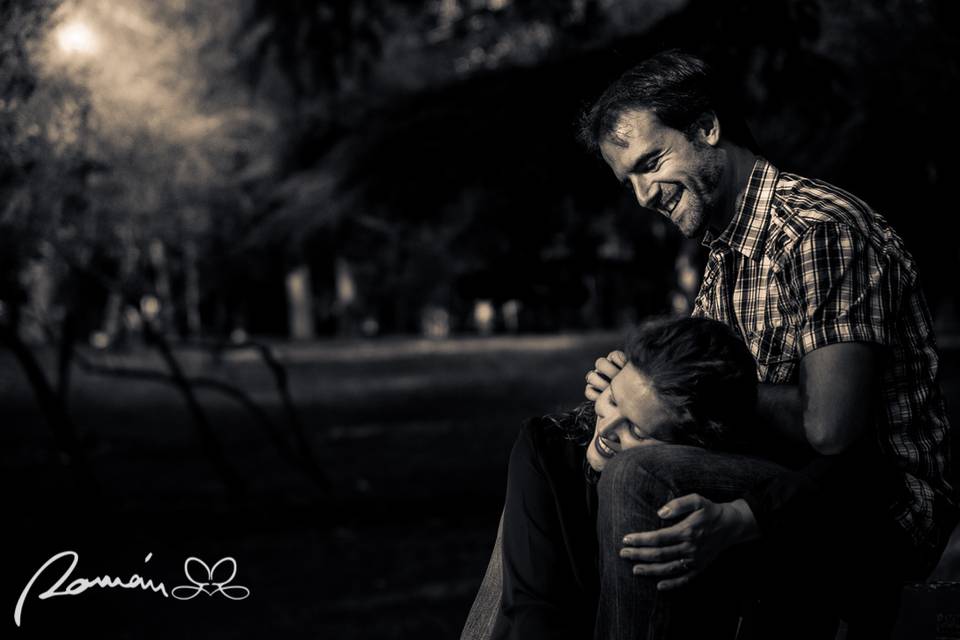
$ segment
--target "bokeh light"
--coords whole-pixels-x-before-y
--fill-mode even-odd
[[[92,29],[86,23],[79,21],[74,21],[63,25],[57,30],[56,37],[57,43],[62,52],[69,54],[81,54],[88,55],[94,53],[97,49],[98,44],[96,36]]]

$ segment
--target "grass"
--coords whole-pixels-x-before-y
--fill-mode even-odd
[[[210,561],[233,555],[240,569],[236,581],[251,588],[251,597],[240,603],[205,597],[182,603],[139,592],[89,592],[70,598],[27,601],[20,635],[44,637],[54,633],[88,631],[111,637],[445,638],[457,637],[489,555],[503,496],[507,456],[521,419],[578,403],[583,375],[595,358],[616,344],[617,335],[462,340],[438,343],[412,340],[276,346],[288,366],[292,394],[324,471],[332,479],[329,491],[321,491],[281,456],[246,412],[224,397],[203,391],[200,396],[231,463],[250,487],[244,496],[230,498],[200,450],[189,416],[173,389],[157,384],[74,374],[70,404],[103,491],[96,499],[78,493],[55,452],[29,391],[5,353],[0,360],[0,405],[5,419],[0,438],[0,462],[9,475],[6,500],[14,514],[14,553],[3,576],[12,603],[35,570],[52,554],[70,548],[81,554],[76,576],[121,575],[136,571],[172,586],[183,582],[182,563],[191,554]],[[251,353],[232,353],[217,361],[193,350],[178,353],[190,373],[226,379],[251,392],[280,425],[284,420],[271,377]],[[109,355],[113,365],[160,367],[149,353]]]
[[[195,555],[209,562],[231,555],[238,563],[237,583],[250,587],[251,597],[239,603],[205,595],[185,603],[145,593],[89,591],[77,597],[27,601],[21,630],[6,621],[15,637],[49,637],[67,632],[122,638],[335,638],[339,639],[457,638],[489,555],[503,498],[507,456],[521,419],[579,403],[583,373],[619,340],[614,334],[544,338],[462,339],[442,342],[396,339],[367,343],[347,342],[275,345],[288,367],[292,393],[311,442],[332,487],[323,492],[281,457],[249,415],[232,401],[206,391],[200,395],[230,462],[249,485],[246,495],[230,497],[200,449],[189,416],[175,391],[159,384],[74,374],[70,404],[103,491],[96,499],[78,492],[58,457],[26,385],[7,354],[0,354],[0,459],[11,540],[6,546],[3,601],[12,607],[30,576],[53,554],[69,548],[81,554],[75,576],[142,574],[171,586],[183,583],[183,559]],[[280,425],[283,413],[271,378],[252,352],[235,352],[216,361],[194,349],[177,353],[190,373],[225,379],[251,392]],[[944,387],[949,401],[960,391],[960,361],[954,348],[943,360]],[[146,352],[109,355],[113,365],[160,367],[157,359]]]

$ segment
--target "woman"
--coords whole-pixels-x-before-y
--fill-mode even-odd
[[[627,340],[624,351],[625,366],[593,403],[582,404],[572,412],[531,420],[523,426],[511,454],[502,535],[503,578],[501,603],[492,638],[588,638],[593,636],[598,587],[595,484],[608,461],[622,451],[637,447],[671,443],[722,449],[736,449],[751,425],[756,396],[755,362],[744,344],[724,324],[704,318],[659,319],[640,326]]]

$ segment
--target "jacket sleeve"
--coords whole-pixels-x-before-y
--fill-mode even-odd
[[[532,426],[528,423],[522,429],[510,455],[503,527],[503,586],[501,612],[508,631],[494,636],[521,639],[581,637],[583,631],[575,613],[581,608],[576,601],[575,578],[561,531],[561,524],[553,489],[537,448]]]

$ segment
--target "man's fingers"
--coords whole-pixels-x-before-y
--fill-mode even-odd
[[[658,511],[658,515],[664,519],[675,519],[689,514],[701,509],[705,506],[705,499],[698,494],[688,494],[677,498],[668,502]]]
[[[692,556],[694,549],[692,545],[687,542],[668,547],[623,547],[620,551],[620,557],[629,560],[650,563],[663,563],[671,561],[678,560]]]
[[[657,587],[658,591],[669,591],[683,586],[689,583],[692,578],[697,574],[692,571],[682,575],[674,577],[658,582]]]
[[[632,571],[634,575],[658,577],[664,576],[677,577],[687,573],[691,570],[688,565],[679,560],[664,563],[650,564],[638,564],[633,567]]]
[[[700,512],[695,512],[682,520],[670,526],[653,531],[632,533],[625,535],[623,539],[623,545],[639,547],[665,547],[689,542],[693,537],[693,525],[700,519]]]
[[[595,389],[591,385],[586,385],[584,394],[587,400],[594,401],[598,399],[601,394]]]

